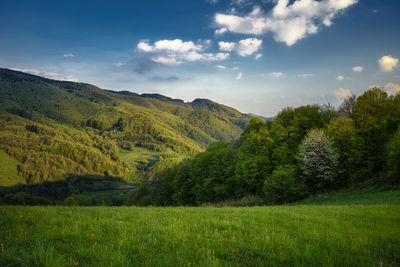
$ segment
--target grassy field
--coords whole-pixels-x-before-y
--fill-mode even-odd
[[[345,205],[352,204],[350,205],[359,204],[400,204],[400,190],[381,191],[377,191],[372,189],[365,189],[367,190],[337,191],[321,195],[316,197],[308,198],[295,203],[290,205],[297,205],[301,204],[310,205]]]
[[[0,186],[7,186],[14,185],[20,183],[24,182],[23,181],[18,175],[18,171],[17,167],[19,163],[17,160],[11,157],[2,150],[0,150]]]
[[[141,148],[137,147],[138,148],[134,148],[134,151],[130,151],[125,149],[120,149],[120,155],[122,160],[126,162],[129,166],[136,168],[142,166],[151,166],[155,164],[158,160],[159,156],[162,155],[162,152],[154,152],[149,150],[145,148]]]
[[[85,265],[106,266],[244,266],[276,265],[285,266],[295,265],[332,266],[336,265],[353,266],[394,266],[400,264],[400,205],[303,206],[282,206],[239,208],[197,208],[175,207],[170,208],[108,207],[0,207],[1,266],[80,266]]]

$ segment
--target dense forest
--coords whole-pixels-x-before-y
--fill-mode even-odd
[[[368,181],[377,184],[389,186],[400,183],[400,94],[389,96],[382,88],[372,88],[360,96],[351,96],[337,109],[329,105],[310,105],[284,109],[274,118],[266,122],[259,118],[253,118],[238,140],[230,142],[217,142],[210,145],[206,151],[167,170],[159,175],[159,183],[154,194],[158,205],[196,205],[241,199],[246,202],[258,202],[270,204],[286,203],[334,189],[349,187]]]

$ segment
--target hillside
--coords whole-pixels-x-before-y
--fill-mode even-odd
[[[7,69],[0,69],[0,141],[1,157],[12,163],[13,169],[0,170],[1,185],[10,185],[15,181],[32,184],[63,179],[67,174],[82,175],[93,174],[134,179],[146,176],[151,177],[154,171],[168,167],[203,150],[212,142],[237,139],[253,116],[241,113],[236,110],[205,99],[197,99],[190,103],[156,94],[138,94],[125,91],[104,90],[90,84],[58,81]]]

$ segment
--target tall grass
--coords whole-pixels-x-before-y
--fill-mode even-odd
[[[11,265],[32,266],[80,266],[84,265],[105,266],[241,266],[279,265],[284,266],[323,265],[330,266],[337,265],[354,266],[397,265],[400,261],[400,206],[396,205],[350,206],[287,206],[232,208],[215,208],[211,207],[195,208],[179,207],[169,208],[109,207],[0,207],[1,266]]]

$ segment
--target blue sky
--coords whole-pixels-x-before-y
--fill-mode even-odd
[[[92,83],[105,89],[126,90],[141,93],[158,93],[188,101],[198,98],[207,98],[234,107],[243,112],[272,116],[284,107],[315,103],[330,103],[337,105],[352,92],[358,95],[373,85],[383,86],[389,93],[400,92],[400,68],[398,63],[400,56],[400,2],[396,0],[260,0],[256,1],[246,0],[107,1],[27,1],[3,0],[0,10],[0,67],[16,69],[52,78]]]

